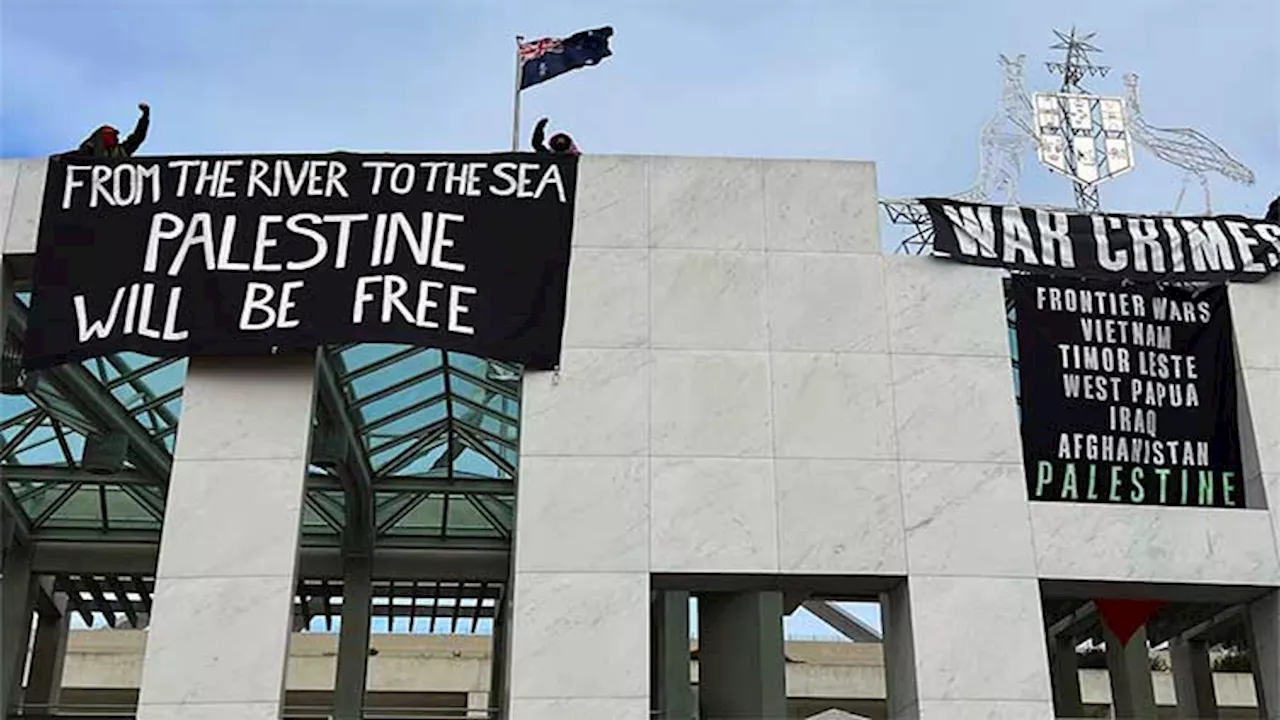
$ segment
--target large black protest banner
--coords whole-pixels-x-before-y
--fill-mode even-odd
[[[1160,281],[1200,282],[1257,281],[1280,269],[1280,224],[1237,216],[1193,217],[1154,217],[1112,214],[1082,214],[1026,207],[975,204],[946,199],[921,199],[932,223],[934,255],[963,263],[999,267],[1064,276]]]
[[[512,153],[440,156],[335,154],[135,158],[118,162],[50,161],[39,232],[34,293],[25,346],[25,364],[31,369],[127,350],[158,356],[267,353],[273,350],[351,342],[404,343],[453,350],[549,369],[559,365],[577,173],[575,157]]]
[[[1226,287],[1218,286],[1195,293],[1107,282],[1057,279],[1022,275],[1012,277],[1010,290],[1015,313],[1022,410],[1021,426],[1029,498],[1033,500],[1188,506],[1245,507],[1236,402],[1237,392],[1231,316]]]

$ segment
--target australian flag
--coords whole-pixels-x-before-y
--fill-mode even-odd
[[[611,26],[582,31],[563,39],[545,38],[520,43],[519,48],[521,71],[521,90],[575,69],[594,65],[611,55],[609,40],[613,33]]]

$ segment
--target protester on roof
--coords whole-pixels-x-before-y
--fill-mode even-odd
[[[1280,196],[1277,196],[1269,205],[1265,218],[1267,221],[1272,222],[1280,223]]]
[[[549,154],[560,154],[581,155],[580,151],[570,136],[564,132],[557,133],[551,137],[549,141],[544,142],[545,134],[545,127],[549,119],[544,117],[539,120],[535,126],[533,134],[532,143],[535,152]]]
[[[75,158],[91,157],[96,158],[120,158],[132,156],[146,139],[150,120],[150,106],[145,102],[138,105],[141,115],[132,133],[121,142],[118,129],[111,125],[103,125],[96,129],[77,149],[64,154],[60,157]]]

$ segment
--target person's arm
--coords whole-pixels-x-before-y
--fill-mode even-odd
[[[149,128],[149,121],[150,109],[148,103],[140,103],[139,108],[142,113],[132,133],[123,141],[122,146],[124,150],[128,155],[132,156],[146,139]]]
[[[550,151],[545,145],[545,127],[548,122],[548,118],[541,118],[536,124],[533,132],[532,141],[533,150],[538,153],[550,153]]]

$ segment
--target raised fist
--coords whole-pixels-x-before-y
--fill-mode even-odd
[[[148,103],[143,102],[139,103],[138,107],[144,114],[149,113],[150,107]]]

